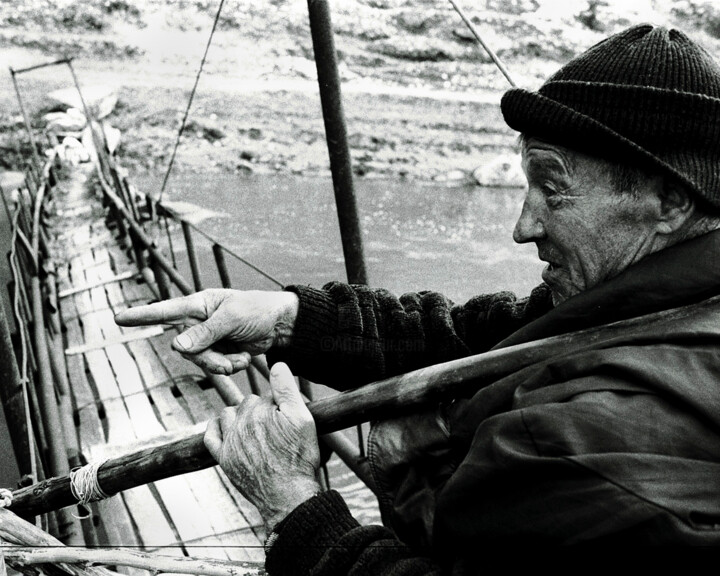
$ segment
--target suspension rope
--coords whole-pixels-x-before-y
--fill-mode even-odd
[[[218,8],[211,31],[200,66],[195,79],[194,85],[191,91],[187,105],[177,136],[167,170],[165,174],[158,199],[158,202],[161,202],[171,171],[173,167],[176,154],[182,134],[184,130],[189,113],[199,81],[201,75],[206,61],[210,46],[219,21],[219,19],[225,0],[220,0]]]
[[[211,242],[220,246],[228,254],[255,271],[282,289],[285,285],[271,275],[252,263],[221,243],[212,236],[197,226],[190,223],[185,220],[182,220],[201,235]]]
[[[513,88],[517,86],[502,63],[492,49],[484,42],[475,26],[470,20],[465,13],[454,0],[448,0],[470,30],[477,41],[487,53],[501,72]]]

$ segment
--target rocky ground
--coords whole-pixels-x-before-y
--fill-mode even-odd
[[[358,176],[456,181],[470,179],[477,166],[490,166],[479,177],[491,179],[507,168],[504,160],[514,145],[514,137],[503,124],[497,104],[508,83],[477,43],[450,4],[442,0],[331,0],[349,136],[355,171]],[[118,103],[108,121],[123,134],[118,152],[131,171],[165,171],[220,0],[20,0],[0,5],[0,65],[17,68],[72,55],[82,84],[110,86],[118,93]],[[276,172],[315,175],[328,175],[328,162],[305,2],[294,0],[226,0],[180,146],[174,171]],[[712,1],[684,0],[463,0],[459,3],[503,62],[518,86],[536,88],[550,72],[605,36],[628,25],[648,21],[682,28],[716,54],[720,54],[720,8]],[[18,167],[28,145],[10,77],[0,84],[0,168]],[[71,84],[66,69],[52,68],[18,77],[27,106],[38,128],[48,107],[47,92]],[[503,173],[501,177],[512,180],[516,173]]]

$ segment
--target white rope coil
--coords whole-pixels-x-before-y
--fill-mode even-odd
[[[11,490],[4,488],[0,488],[0,508],[6,508],[11,506],[13,499],[13,494]]]
[[[107,460],[102,460],[82,467],[73,469],[70,474],[70,486],[73,497],[77,500],[79,505],[85,505],[91,502],[107,498],[111,495],[105,493],[100,487],[97,476],[98,470]]]

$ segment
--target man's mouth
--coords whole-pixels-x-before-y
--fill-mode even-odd
[[[547,265],[542,272],[542,276],[543,280],[547,283],[551,283],[553,279],[561,268],[560,264],[556,262],[544,260],[547,264]]]

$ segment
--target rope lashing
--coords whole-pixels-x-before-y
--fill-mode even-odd
[[[99,484],[97,476],[98,470],[107,460],[101,460],[78,468],[73,469],[70,474],[70,487],[73,497],[77,500],[79,505],[84,506],[91,502],[108,498],[111,494],[106,494],[102,489]]]

